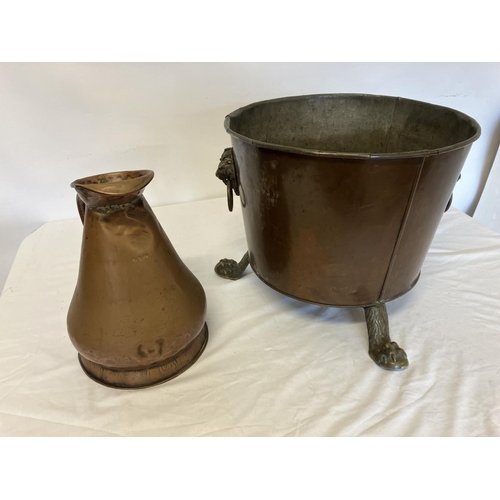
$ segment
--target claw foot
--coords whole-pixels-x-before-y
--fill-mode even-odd
[[[407,368],[409,364],[407,356],[404,350],[399,347],[397,343],[391,340],[389,333],[389,322],[386,307],[384,303],[379,303],[364,308],[368,332],[369,344],[369,354],[372,359],[377,365],[386,370],[397,371]]]
[[[396,342],[395,341],[371,345],[369,349],[369,355],[377,365],[386,370],[402,370],[408,367],[409,364],[407,356],[404,350],[398,346]]]
[[[217,275],[225,279],[234,280],[238,280],[242,275],[249,263],[249,258],[247,251],[239,263],[232,259],[221,259],[214,269]]]

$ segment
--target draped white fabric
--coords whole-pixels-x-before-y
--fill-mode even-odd
[[[239,206],[228,214],[224,198],[156,208],[154,210],[177,251],[205,288],[208,304],[209,344],[200,359],[178,378],[150,389],[127,391],[106,388],[90,380],[81,369],[66,330],[66,315],[77,276],[82,227],[78,219],[45,224],[22,243],[0,299],[0,435],[35,436],[500,436],[500,236],[453,208],[445,214],[426,260],[419,283],[411,292],[388,305],[392,337],[407,351],[411,366],[404,372],[387,372],[377,367],[368,356],[366,327],[362,309],[337,309],[301,303],[271,290],[249,270],[236,282],[220,279],[212,269],[220,257],[240,258],[247,249]]]

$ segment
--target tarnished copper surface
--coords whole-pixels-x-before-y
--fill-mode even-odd
[[[67,318],[68,333],[79,354],[80,361],[87,374],[97,381],[106,385],[123,388],[137,388],[156,384],[174,377],[194,363],[206,345],[208,334],[205,322],[206,300],[202,286],[180,259],[143,195],[143,191],[154,175],[151,170],[108,173],[77,180],[71,184],[76,190],[79,210],[84,227],[78,280]]]
[[[236,183],[241,200],[251,267],[262,280],[280,292],[305,301],[334,306],[365,306],[394,299],[410,290],[417,280],[424,259],[472,143],[479,135],[479,126],[470,117],[451,109],[411,100],[379,96],[344,94],[332,94],[278,99],[253,104],[231,113],[226,119],[225,126],[232,139],[232,156],[225,150],[217,175],[228,184]],[[228,157],[233,159],[233,174],[227,165]]]
[[[225,128],[231,136],[233,148],[224,150],[216,175],[227,185],[230,208],[233,194],[240,195],[248,249],[240,264],[231,259],[223,259],[214,267],[218,275],[228,279],[239,279],[248,261],[256,275],[273,289],[297,299],[318,304],[345,307],[360,306],[365,308],[370,344],[370,355],[380,367],[398,371],[408,365],[406,354],[390,338],[385,303],[407,293],[418,281],[422,265],[442,216],[451,203],[453,189],[472,144],[480,136],[480,128],[475,120],[456,110],[412,100],[392,97],[356,94],[325,94],[283,98],[255,103],[237,110],[226,117]]]

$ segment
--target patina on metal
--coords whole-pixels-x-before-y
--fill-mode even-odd
[[[202,354],[208,339],[208,329],[205,322],[206,300],[203,288],[179,257],[143,195],[144,190],[155,174],[149,170],[107,173],[76,180],[70,185],[77,190],[77,207],[84,226],[78,280],[67,318],[69,336],[78,353],[80,364],[87,375],[99,383],[116,388],[140,388],[162,383],[175,377],[190,367]]]
[[[364,308],[368,332],[369,348],[369,354],[375,363],[381,367],[388,370],[400,370],[405,369],[408,365],[408,359],[404,350],[400,348],[396,342],[391,341],[389,330],[389,324],[387,310],[384,303],[377,304]]]
[[[243,274],[249,264],[249,254],[247,251],[239,262],[232,259],[221,259],[215,267],[215,271],[220,277],[231,280],[238,280]]]
[[[271,288],[299,300],[337,307],[364,307],[368,323],[370,356],[383,368],[397,370],[407,367],[407,359],[402,350],[390,341],[385,303],[407,293],[418,281],[422,265],[443,213],[451,205],[453,189],[472,144],[480,136],[480,128],[476,121],[459,111],[427,103],[395,97],[358,94],[325,94],[282,98],[255,103],[237,110],[226,117],[225,127],[232,139],[232,152],[225,150],[216,174],[228,187],[228,203],[232,206],[233,193],[240,196],[248,247],[248,260],[255,274]],[[221,277],[236,279],[242,274],[243,264],[224,258],[215,268]]]

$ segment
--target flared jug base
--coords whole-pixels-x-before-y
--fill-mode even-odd
[[[108,387],[123,389],[135,389],[146,388],[166,382],[176,377],[185,371],[194,364],[201,355],[205,348],[208,341],[208,328],[206,322],[201,331],[190,344],[181,351],[161,364],[148,368],[136,370],[123,370],[108,368],[91,361],[78,354],[78,359],[85,373],[93,380]]]

